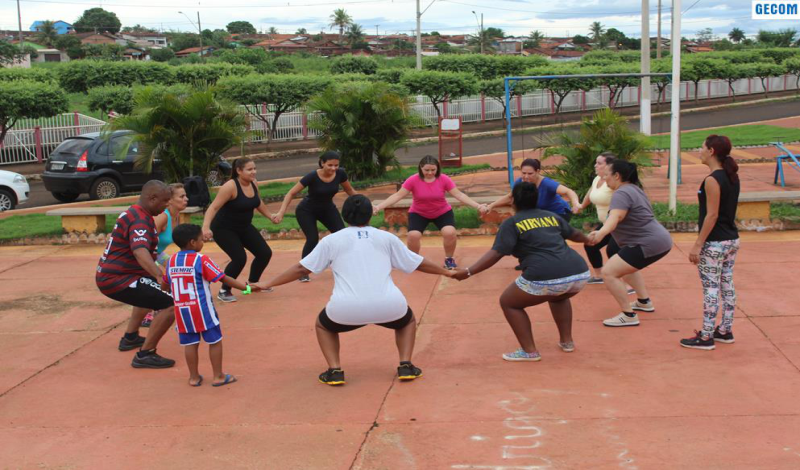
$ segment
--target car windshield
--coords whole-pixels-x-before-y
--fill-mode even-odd
[[[78,138],[71,138],[73,139],[68,139],[63,142],[54,150],[53,154],[66,155],[78,155],[85,151],[91,145],[93,141],[92,139]]]

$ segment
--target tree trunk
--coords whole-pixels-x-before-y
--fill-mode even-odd
[[[735,90],[733,87],[733,82],[729,81],[728,81],[730,92],[731,90],[732,100],[734,102],[736,102],[736,97]]]

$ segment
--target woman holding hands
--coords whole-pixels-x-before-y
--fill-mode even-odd
[[[457,241],[454,212],[446,199],[446,195],[450,194],[464,204],[468,205],[481,211],[485,211],[485,205],[481,205],[459,190],[451,179],[446,175],[442,174],[438,160],[428,154],[419,162],[418,173],[409,177],[397,192],[378,205],[374,207],[374,214],[394,204],[411,193],[413,201],[408,213],[408,228],[407,245],[409,249],[415,253],[419,253],[421,245],[421,239],[424,231],[431,222],[441,231],[445,254],[444,268],[455,269],[457,265],[453,257],[455,252]]]

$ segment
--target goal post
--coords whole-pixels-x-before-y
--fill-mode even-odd
[[[611,78],[665,77],[671,82],[673,77],[673,73],[621,73],[617,74],[586,74],[564,75],[520,76],[505,77],[504,82],[507,158],[508,175],[509,185],[513,186],[514,179],[513,168],[513,152],[511,110],[511,99],[513,90],[516,83],[529,80],[538,81],[543,81],[561,79],[580,79],[585,80]],[[680,145],[674,143],[679,141],[680,131],[677,119],[673,116],[670,122],[670,168],[669,172],[670,188],[675,188],[680,177],[679,171]],[[674,87],[670,99],[672,113],[680,113],[680,90]],[[673,191],[670,191],[670,208],[674,208],[676,196]]]

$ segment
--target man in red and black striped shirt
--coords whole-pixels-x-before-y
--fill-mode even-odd
[[[152,180],[145,184],[138,202],[120,215],[97,267],[96,282],[101,292],[108,297],[134,307],[127,329],[119,345],[119,350],[124,351],[140,348],[133,358],[132,366],[136,368],[171,368],[176,361],[156,355],[156,345],[175,320],[172,312],[173,300],[165,284],[162,289],[163,273],[155,263],[158,238],[153,217],[162,214],[172,196],[167,185],[160,181]],[[147,338],[139,336],[139,328],[142,320],[149,310],[158,312],[150,327]]]

